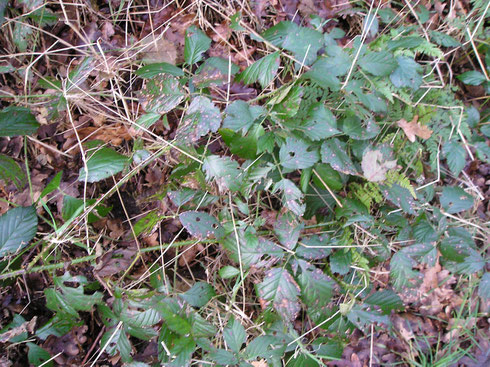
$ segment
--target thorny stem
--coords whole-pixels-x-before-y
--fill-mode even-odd
[[[59,269],[69,266],[92,261],[101,256],[93,253],[92,255],[81,257],[66,261],[47,265],[43,265],[30,268],[26,268],[13,271],[4,274],[0,274],[0,280],[4,280],[22,275],[44,271],[47,271]],[[163,247],[180,247],[188,245],[195,244],[197,240],[193,239],[192,240],[188,240],[176,242],[172,244],[166,244],[144,248],[141,249],[141,253],[146,253],[154,251],[159,251]],[[209,244],[218,242],[214,239],[204,239],[198,242],[203,243]]]

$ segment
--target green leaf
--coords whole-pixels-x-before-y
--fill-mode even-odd
[[[407,37],[401,37],[395,40],[389,40],[387,44],[387,47],[388,51],[389,51],[400,48],[405,49],[413,49],[421,45],[424,41],[422,37],[416,36],[409,36]]]
[[[282,201],[283,205],[293,212],[296,216],[303,216],[306,206],[303,202],[304,197],[303,194],[291,180],[287,179],[283,179],[276,183],[273,188],[272,193],[277,193],[275,192],[280,191],[283,193],[282,197]]]
[[[78,319],[78,311],[91,311],[94,305],[100,303],[103,297],[103,293],[97,292],[87,296],[84,292],[84,287],[81,283],[78,287],[72,287],[65,285],[65,282],[84,282],[83,277],[71,277],[69,273],[66,273],[63,277],[54,277],[55,288],[50,288],[45,290],[46,300],[46,306],[50,309],[56,312],[69,315]]]
[[[314,167],[314,171],[312,177],[313,182],[318,188],[322,189],[326,189],[324,183],[331,189],[335,191],[340,191],[343,187],[342,180],[340,174],[335,170],[328,164],[324,163],[317,163]]]
[[[188,109],[187,109],[185,117],[182,123],[178,127],[175,138],[182,141],[187,144],[195,143],[202,137],[209,133],[213,133],[217,131],[221,124],[221,115],[219,110],[210,99],[202,96],[197,96],[192,101]]]
[[[458,143],[454,140],[450,140],[444,144],[442,151],[447,161],[447,163],[450,169],[455,176],[459,175],[463,169],[466,163],[466,150]]]
[[[462,211],[467,210],[473,207],[474,201],[472,196],[464,191],[462,188],[456,187],[444,187],[440,199],[441,207],[450,214],[458,213]]]
[[[283,21],[278,24],[266,30],[262,35],[265,39],[274,45],[285,49],[292,52],[297,61],[306,65],[311,65],[316,60],[318,52],[323,45],[323,38],[321,33],[310,28],[296,26],[295,22]]]
[[[457,78],[463,82],[465,84],[469,85],[476,86],[480,85],[486,81],[486,79],[484,75],[480,72],[475,70],[472,70],[457,76]]]
[[[185,95],[178,80],[172,76],[159,74],[148,81],[141,91],[142,101],[145,111],[162,115],[169,112],[181,103]]]
[[[172,75],[178,77],[184,76],[183,70],[171,64],[164,62],[160,63],[156,63],[147,65],[142,67],[135,72],[135,74],[144,78],[151,78],[157,75],[162,74],[167,74]]]
[[[298,282],[301,289],[301,297],[307,306],[319,309],[330,302],[335,283],[318,268],[303,260],[298,260],[298,263],[301,269],[301,273],[298,277]]]
[[[390,78],[393,85],[398,88],[404,87],[408,87],[413,90],[417,90],[421,85],[423,81],[421,74],[422,68],[418,63],[412,59],[408,57],[402,56],[397,57],[398,67],[391,73]]]
[[[370,311],[366,311],[362,309],[362,306],[355,304],[347,315],[348,320],[352,323],[357,327],[361,329],[366,328],[370,324],[375,323],[379,323],[387,325],[391,325],[390,320],[387,315],[380,315],[379,313]]]
[[[282,268],[272,268],[266,272],[263,282],[256,286],[257,292],[260,297],[267,301],[271,301],[273,306],[280,315],[286,320],[292,321],[296,318],[301,308],[298,299],[300,291],[299,287],[289,272],[286,269]]]
[[[26,185],[27,181],[26,176],[21,168],[14,159],[4,155],[0,154],[0,180],[2,180],[6,183],[12,182],[18,189],[22,189]]]
[[[418,241],[423,242],[427,242],[427,243],[436,241],[438,237],[436,232],[430,223],[426,220],[420,220],[419,222],[414,225],[413,230],[414,238]]]
[[[299,221],[297,217],[293,214],[289,212],[286,212],[277,219],[274,224],[274,231],[280,243],[289,250],[293,250],[296,246],[301,232],[304,227],[304,223]]]
[[[147,129],[149,128],[158,121],[162,117],[160,113],[153,112],[149,112],[140,116],[135,122],[135,129],[138,130],[140,129],[139,125]]]
[[[189,188],[183,187],[181,190],[169,191],[168,194],[169,199],[178,207],[179,207],[187,203],[193,199],[196,194],[196,190],[191,189]]]
[[[403,310],[403,302],[397,294],[391,290],[385,289],[372,294],[364,300],[364,303],[371,305],[375,305],[380,307],[384,314],[389,314],[393,310]]]
[[[206,174],[206,178],[208,181],[212,179],[216,180],[221,190],[228,189],[232,191],[236,191],[240,189],[239,171],[237,162],[228,157],[220,157],[216,155],[210,155],[204,159],[203,165],[203,169]]]
[[[171,330],[176,333],[180,335],[186,335],[190,334],[192,330],[192,326],[188,319],[184,317],[180,314],[182,309],[175,299],[167,299],[157,305],[157,309],[161,314],[165,321],[165,325]]]
[[[324,141],[321,147],[321,152],[322,162],[330,164],[331,167],[337,171],[347,174],[356,175],[358,174],[357,170],[351,160],[346,151],[346,144],[342,142],[335,138],[331,139]]]
[[[15,23],[13,29],[12,38],[13,42],[20,52],[26,52],[28,48],[30,39],[34,29],[30,26],[20,21]]]
[[[84,209],[84,203],[86,208],[95,203],[97,199],[89,199],[85,201],[82,199],[75,198],[66,194],[63,198],[62,219],[66,222],[68,222],[77,216],[81,214]],[[109,208],[102,206],[104,205],[99,205],[95,208],[100,216],[104,216],[108,214]],[[100,218],[93,213],[88,213],[88,222],[91,223],[96,222]]]
[[[36,235],[37,231],[38,220],[34,206],[27,207],[19,207],[11,209],[1,216],[0,217],[0,258],[8,254],[17,252],[26,246],[32,238]]]
[[[104,351],[110,355],[113,356],[119,352],[122,362],[127,362],[131,361],[131,352],[132,348],[128,337],[125,331],[119,329],[115,332],[114,328],[111,328],[103,335],[100,341],[100,349],[105,347]]]
[[[345,275],[350,271],[350,267],[352,262],[352,255],[351,251],[338,250],[334,254],[330,256],[330,267],[332,272],[337,273],[341,275]]]
[[[288,169],[302,169],[310,167],[314,165],[319,159],[319,155],[317,150],[311,150],[310,146],[305,142],[301,140],[295,138],[287,137],[285,144],[282,145],[279,152],[279,156],[280,162],[282,166]]]
[[[240,270],[232,266],[227,265],[227,266],[222,267],[219,271],[219,274],[221,278],[226,279],[230,279],[235,277],[240,274]]]
[[[248,67],[234,79],[237,82],[243,81],[246,84],[250,84],[255,83],[257,80],[264,89],[269,86],[271,82],[275,77],[280,64],[279,52],[275,52],[264,57],[258,60]]]
[[[309,110],[307,117],[300,127],[296,128],[302,131],[307,137],[314,141],[325,139],[337,134],[341,134],[337,127],[337,123],[334,116],[322,103],[319,102],[312,105]]]
[[[208,238],[213,236],[216,238],[220,238],[224,236],[224,230],[216,219],[212,216],[204,212],[188,211],[180,214],[179,218],[182,224],[185,228],[191,235],[200,239]]]
[[[235,365],[239,362],[238,361],[235,355],[229,351],[222,349],[216,349],[209,353],[208,357],[219,365]]]
[[[412,195],[408,189],[397,184],[393,184],[391,187],[384,185],[380,186],[380,188],[384,197],[400,208],[405,212],[409,214],[416,214],[416,202]]]
[[[478,296],[484,299],[490,299],[490,273],[486,272],[482,277],[478,288]]]
[[[363,127],[363,123],[359,117],[352,113],[348,113],[345,118],[341,120],[340,126],[344,132],[346,134],[353,139],[360,140],[365,140],[373,138],[378,134],[380,130],[378,126],[375,122],[370,119],[368,119]]]
[[[208,50],[211,44],[211,39],[202,31],[192,24],[186,31],[184,54],[185,61],[188,65],[192,65],[201,60],[202,58],[202,54]]]
[[[62,174],[63,176],[63,171],[59,171],[53,178],[45,187],[42,192],[40,197],[42,198],[48,195],[59,188],[61,182]]]
[[[415,261],[403,251],[398,251],[392,256],[390,263],[390,278],[392,279],[394,287],[399,290],[403,287],[409,285],[411,280],[415,279],[418,275],[419,272],[413,271],[412,267],[416,265]]]
[[[20,135],[31,135],[36,132],[40,125],[37,121],[35,117],[28,108],[14,106],[10,106],[3,109],[0,113],[0,136],[4,136],[9,137]]]
[[[429,31],[429,33],[431,41],[441,46],[446,47],[457,47],[461,45],[457,40],[445,33],[436,31]]]
[[[241,131],[245,134],[259,117],[265,112],[264,107],[260,106],[251,106],[247,103],[241,100],[238,100],[231,103],[226,109],[226,117],[224,118],[223,127],[224,128],[230,129],[236,132]]]
[[[244,137],[242,137],[239,133],[235,133],[233,130],[221,128],[219,132],[222,138],[225,143],[230,149],[231,153],[239,157],[252,160],[256,158],[257,154],[257,141],[256,137],[252,135]]]
[[[87,161],[87,172],[84,167],[81,168],[79,174],[79,181],[85,181],[92,183],[108,178],[122,171],[128,163],[128,159],[125,155],[120,154],[109,148],[104,147],[99,149],[94,153],[90,157]]]
[[[51,359],[51,356],[48,351],[37,345],[33,343],[29,342],[26,344],[28,348],[28,353],[27,357],[30,365],[37,367],[42,365],[44,367],[53,367],[53,361],[45,362]]]
[[[331,241],[329,237],[330,236],[323,235],[319,236],[313,236],[306,238],[302,238],[300,242],[300,246],[296,248],[296,255],[303,258],[307,260],[317,260],[326,258],[331,252],[331,248],[327,247],[327,246],[331,245]]]
[[[398,64],[391,53],[384,51],[379,52],[370,52],[366,54],[359,59],[359,64],[361,68],[365,71],[370,73],[376,76],[388,76],[397,68]]]
[[[223,331],[223,337],[226,344],[233,352],[238,353],[241,349],[242,345],[246,342],[247,335],[244,328],[238,320],[234,319],[230,319],[227,326]]]
[[[192,306],[200,308],[206,305],[216,294],[214,288],[209,284],[205,282],[197,282],[186,292],[180,295],[181,299],[182,298]]]

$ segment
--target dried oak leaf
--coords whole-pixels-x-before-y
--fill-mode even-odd
[[[417,136],[423,139],[429,139],[432,134],[432,130],[428,129],[427,126],[421,125],[418,121],[418,116],[416,115],[411,122],[408,122],[404,119],[399,120],[397,123],[400,128],[402,128],[407,137],[411,142],[415,142],[416,136]]]

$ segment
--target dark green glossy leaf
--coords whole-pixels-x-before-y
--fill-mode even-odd
[[[28,108],[13,106],[9,106],[0,111],[0,136],[5,136],[10,137],[20,135],[31,135],[36,132],[40,125],[37,121],[35,117]]]
[[[395,70],[398,65],[396,61],[391,53],[384,51],[379,52],[370,52],[366,54],[359,59],[359,64],[362,69],[376,76],[388,76]]]
[[[242,81],[246,84],[250,84],[255,83],[257,80],[263,88],[267,87],[275,77],[280,64],[279,52],[275,52],[264,57],[258,60],[247,68],[234,79],[238,82]]]
[[[128,163],[128,159],[125,155],[120,154],[109,148],[104,147],[99,149],[94,153],[90,157],[87,161],[87,172],[83,166],[79,173],[79,181],[85,181],[92,183],[108,178],[122,171]]]
[[[350,267],[352,262],[352,255],[350,251],[341,249],[337,251],[332,255],[330,257],[330,267],[332,272],[337,273],[341,275],[345,275],[350,271]]]
[[[17,252],[26,246],[32,238],[36,235],[37,231],[38,217],[37,219],[36,210],[32,205],[28,207],[19,207],[11,209],[1,216],[0,217],[0,258],[1,258],[8,254]]]
[[[391,290],[386,289],[377,292],[371,295],[364,300],[366,304],[378,306],[380,307],[384,314],[389,314],[393,310],[403,310],[403,302],[397,294]]]
[[[192,65],[201,60],[202,58],[202,54],[208,50],[211,44],[211,40],[204,32],[192,24],[186,31],[186,35],[184,52],[184,56],[185,60],[188,65]]]
[[[2,180],[6,183],[12,183],[19,189],[23,188],[26,184],[27,180],[26,176],[21,168],[14,159],[5,155],[0,154],[0,180]]]
[[[42,365],[44,367],[53,367],[53,360],[46,362],[52,358],[48,351],[37,345],[33,343],[29,342],[26,344],[28,348],[28,352],[27,356],[30,365],[37,367]]]

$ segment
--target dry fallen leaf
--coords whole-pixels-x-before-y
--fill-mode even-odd
[[[418,116],[416,115],[411,122],[408,122],[404,119],[399,120],[397,123],[400,128],[402,128],[407,137],[411,142],[415,142],[416,135],[417,136],[423,139],[427,139],[431,137],[432,133],[432,130],[428,129],[427,126],[424,126],[417,122]]]
[[[369,150],[364,153],[361,164],[365,178],[372,182],[379,182],[385,180],[388,170],[395,168],[397,163],[396,160],[385,160],[381,151],[377,150]]]

